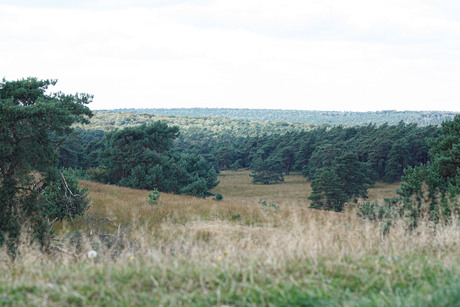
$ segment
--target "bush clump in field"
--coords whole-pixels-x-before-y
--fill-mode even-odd
[[[234,213],[236,214],[232,214],[232,220],[237,220],[241,218],[241,217],[240,213]]]
[[[214,197],[213,196],[213,200],[215,200],[219,201],[223,200],[223,195],[220,193],[216,193]]]
[[[159,193],[158,189],[154,189],[151,193],[148,194],[149,200],[148,198],[148,203],[151,204],[155,205],[159,203],[158,202],[160,198],[160,191]]]
[[[260,198],[259,203],[264,211],[268,211],[271,209],[269,208],[274,208],[275,211],[278,212],[280,211],[279,205],[278,205],[273,201],[271,201],[268,205],[266,200],[261,199]]]

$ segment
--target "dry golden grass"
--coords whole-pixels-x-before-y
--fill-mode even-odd
[[[293,174],[285,177],[285,181],[281,183],[272,185],[256,184],[252,184],[249,170],[239,170],[237,171],[223,171],[219,176],[221,182],[214,192],[219,192],[224,195],[224,199],[235,201],[242,201],[248,203],[252,203],[257,202],[260,198],[273,201],[283,205],[291,205],[309,206],[310,202],[307,198],[311,193],[311,189],[310,182],[305,179],[301,174]],[[369,201],[382,201],[383,199],[397,196],[395,190],[399,187],[399,183],[390,184],[378,182],[368,190]]]
[[[87,215],[91,217],[107,217],[119,224],[131,224],[151,228],[159,225],[197,223],[205,224],[228,223],[232,227],[237,224],[248,225],[280,225],[284,221],[292,216],[296,216],[319,215],[335,216],[337,214],[307,209],[310,203],[307,198],[311,191],[310,183],[303,177],[297,174],[286,176],[285,182],[273,185],[252,184],[249,170],[225,171],[219,175],[220,183],[212,192],[220,192],[225,198],[221,201],[214,201],[210,199],[202,199],[190,196],[161,193],[161,197],[158,205],[152,205],[147,202],[149,191],[126,188],[85,181],[81,181],[80,185],[88,185],[92,203]],[[369,189],[369,201],[381,200],[385,197],[395,196],[394,189],[398,186],[378,182],[373,188]],[[269,202],[274,201],[280,206],[281,210],[279,214],[261,211],[260,198]],[[82,227],[83,219],[78,219],[72,223],[56,225],[58,230],[78,229]],[[240,214],[241,218],[236,220],[231,220],[232,214]]]
[[[220,192],[224,197],[224,199],[231,201],[239,201],[247,203],[257,203],[261,198],[267,200],[274,201],[282,205],[303,205],[308,206],[309,202],[307,196],[311,193],[311,189],[305,178],[300,175],[291,175],[285,177],[285,182],[271,185],[257,184],[252,184],[249,170],[241,170],[237,171],[223,171],[219,176],[220,182],[219,186],[213,192]]]
[[[219,201],[162,193],[158,205],[147,204],[148,192],[82,181],[82,185],[88,185],[92,204],[87,216],[108,217],[118,225],[128,225],[130,229],[122,244],[108,247],[89,235],[89,227],[85,219],[59,225],[59,233],[78,230],[83,232],[80,246],[62,244],[60,252],[45,254],[24,244],[23,251],[15,263],[8,261],[4,250],[0,250],[0,289],[11,289],[9,298],[20,292],[29,299],[28,305],[77,302],[76,305],[132,305],[154,304],[159,305],[295,305],[312,297],[322,299],[311,305],[394,305],[390,302],[419,304],[420,300],[433,302],[437,296],[429,293],[445,280],[452,285],[460,285],[460,281],[450,279],[450,272],[460,272],[460,231],[457,225],[442,227],[423,225],[415,232],[408,233],[403,225],[396,225],[386,237],[382,235],[380,225],[359,220],[353,212],[337,213],[308,209],[309,184],[300,175],[287,176],[285,183],[277,185],[252,185],[247,171],[221,173],[221,184],[214,190],[223,194],[225,200]],[[369,192],[371,200],[392,196],[394,185],[378,184]],[[260,198],[279,203],[280,210],[263,210],[258,202]],[[87,258],[86,253],[95,247],[100,254],[94,261]],[[117,233],[117,226],[103,228],[105,232]],[[238,212],[241,218],[231,218]],[[46,298],[40,298],[43,292],[47,294]],[[20,297],[14,303],[22,302]]]
[[[186,241],[191,238],[194,245],[201,240],[212,241],[216,249],[228,249],[232,246],[236,247],[247,246],[251,240],[264,243],[270,250],[291,249],[290,245],[303,246],[302,251],[339,254],[344,252],[335,249],[334,245],[346,248],[348,252],[361,250],[358,245],[365,246],[362,252],[369,252],[368,247],[373,244],[377,247],[381,247],[381,234],[374,224],[362,223],[353,212],[337,213],[309,209],[307,197],[311,191],[310,184],[300,175],[287,176],[284,183],[273,185],[255,185],[250,182],[249,171],[242,170],[237,172],[227,171],[220,174],[221,183],[214,191],[224,194],[224,200],[216,201],[188,196],[161,193],[161,197],[158,205],[152,205],[147,202],[149,191],[131,189],[84,181],[80,184],[88,185],[92,204],[87,216],[96,217],[108,217],[118,224],[129,224],[136,239],[144,242],[146,246],[157,246],[166,242],[174,245],[177,238]],[[395,195],[394,190],[398,185],[377,183],[375,187],[369,190],[370,200],[381,200]],[[280,212],[276,212],[273,208],[264,211],[258,201],[262,198],[268,202],[275,201],[280,207]],[[82,228],[85,224],[83,218],[74,222],[59,225],[61,230]],[[231,218],[239,212],[240,218]]]
[[[265,241],[278,244],[289,243],[289,237],[308,233],[308,236],[301,235],[297,239],[308,240],[301,244],[307,246],[314,243],[315,248],[310,250],[318,250],[318,244],[331,252],[337,252],[327,243],[322,243],[323,231],[317,231],[322,228],[335,234],[333,239],[342,243],[352,240],[342,237],[353,235],[358,237],[352,239],[362,243],[361,237],[364,230],[356,231],[362,227],[374,227],[362,224],[353,212],[341,214],[308,209],[309,202],[307,198],[311,190],[309,183],[300,175],[287,176],[284,183],[273,185],[255,185],[250,182],[249,171],[243,170],[237,172],[229,171],[220,173],[221,184],[214,191],[224,194],[224,200],[216,201],[188,196],[161,193],[161,197],[158,205],[152,205],[147,202],[149,191],[131,189],[84,181],[80,183],[89,187],[92,204],[85,218],[57,225],[57,229],[59,233],[83,229],[87,233],[101,231],[86,221],[87,217],[102,218],[107,217],[119,225],[130,225],[132,235],[145,242],[147,246],[157,246],[167,242],[174,245],[175,238],[192,237],[198,240],[190,240],[195,243],[203,240],[228,249],[225,245],[236,247],[251,244],[245,241],[249,239],[259,242]],[[370,190],[371,200],[385,197],[383,191],[391,189],[392,185],[378,184],[376,188]],[[268,202],[274,201],[280,206],[280,213],[273,208],[263,211],[258,199],[264,199]],[[100,229],[104,232],[116,231],[111,224],[106,224]],[[343,227],[354,232],[343,229],[332,229],[336,227]],[[373,235],[380,236],[378,232],[369,232]],[[272,249],[280,249],[273,245]],[[234,217],[239,213],[239,218]]]

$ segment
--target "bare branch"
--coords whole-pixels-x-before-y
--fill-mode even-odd
[[[73,198],[74,197],[78,197],[82,198],[82,196],[78,194],[73,194],[73,193],[68,186],[68,185],[64,176],[60,171],[60,174],[65,184],[65,186]]]

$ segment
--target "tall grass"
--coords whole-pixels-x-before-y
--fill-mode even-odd
[[[282,185],[250,185],[247,172],[223,172],[218,191],[224,195],[223,202],[162,193],[158,206],[148,204],[147,192],[87,182],[93,202],[87,216],[71,223],[60,224],[56,230],[61,241],[54,243],[60,248],[47,255],[33,246],[22,244],[20,257],[13,263],[7,257],[4,250],[0,251],[0,305],[197,305],[279,306],[290,305],[316,306],[455,306],[460,300],[460,228],[456,225],[437,227],[422,224],[416,232],[407,233],[403,225],[394,227],[388,235],[383,236],[378,224],[361,222],[352,211],[341,214],[308,209],[307,197],[309,186],[300,176],[288,176]],[[94,234],[102,222],[91,224],[90,219],[109,217],[112,222],[104,224],[102,232],[116,234],[121,230],[125,235],[109,247]],[[258,202],[259,198],[277,202],[281,210],[263,210]],[[98,257],[90,260],[86,255],[91,248],[98,250]],[[81,232],[77,245],[67,234]],[[231,219],[234,213],[240,213],[240,219]],[[375,190],[382,189],[387,189],[385,184]]]

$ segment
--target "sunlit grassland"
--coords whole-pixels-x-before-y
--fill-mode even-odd
[[[223,194],[225,200],[219,201],[162,193],[158,206],[147,204],[148,192],[88,182],[92,205],[85,218],[58,225],[56,229],[58,236],[79,231],[85,235],[79,247],[62,242],[60,251],[44,254],[34,247],[23,245],[21,255],[14,263],[7,259],[4,251],[0,252],[0,305],[189,305],[193,306],[214,305],[262,306],[267,305],[342,306],[454,306],[460,302],[460,231],[456,225],[439,227],[424,224],[414,233],[405,232],[404,224],[396,227],[387,236],[383,236],[379,224],[361,222],[352,211],[341,214],[308,209],[309,184],[300,175],[287,176],[284,183],[276,185],[251,185],[248,171],[222,172],[221,182],[215,191]],[[115,224],[105,225],[103,231],[115,234],[119,231],[127,234],[121,245],[106,247],[88,233],[98,231],[97,224],[88,224],[88,217],[98,218],[109,217]],[[369,191],[371,201],[393,196],[396,185],[379,184]],[[260,198],[278,203],[279,213],[273,208],[264,211],[258,202]],[[95,247],[100,255],[94,261],[87,258],[86,253]]]

